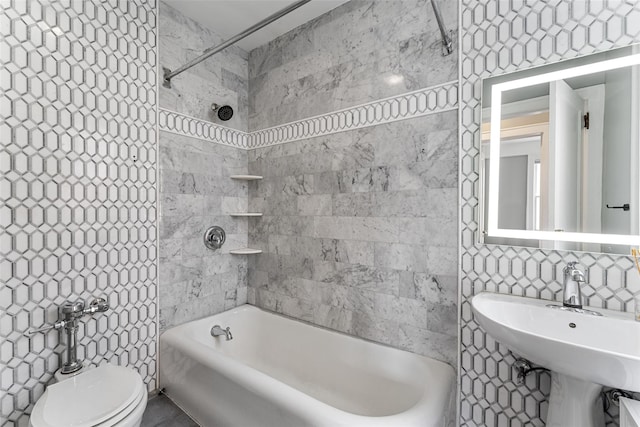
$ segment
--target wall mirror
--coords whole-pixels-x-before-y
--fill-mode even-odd
[[[480,159],[480,219],[482,242],[487,243],[557,249],[629,254],[629,246],[640,246],[640,44],[482,80],[482,137]]]

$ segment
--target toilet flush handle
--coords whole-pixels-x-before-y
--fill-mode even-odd
[[[31,329],[25,332],[24,331],[24,335],[29,337],[37,333],[45,332],[50,330],[53,329],[61,329],[65,326],[66,322],[63,320],[50,325],[47,325],[43,327],[35,329]]]

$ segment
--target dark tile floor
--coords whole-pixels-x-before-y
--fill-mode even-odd
[[[199,427],[199,425],[195,422],[168,398],[163,395],[153,397],[149,400],[142,420],[141,427]]]

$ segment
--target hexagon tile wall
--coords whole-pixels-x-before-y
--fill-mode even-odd
[[[61,362],[62,345],[57,330],[27,338],[23,332],[58,319],[58,306],[68,299],[90,300],[93,296],[106,296],[112,307],[111,311],[84,319],[80,334],[79,356],[92,364],[108,361],[137,368],[151,389],[155,387],[156,307],[156,1],[109,0],[73,1],[0,0],[0,84],[1,88],[0,127],[0,414],[3,426],[26,425],[28,412]]]
[[[508,350],[485,334],[473,320],[469,300],[475,293],[485,290],[551,299],[558,298],[561,291],[561,269],[568,261],[577,260],[587,271],[589,285],[585,291],[590,305],[628,311],[633,310],[632,296],[640,292],[640,278],[634,270],[630,257],[601,254],[548,251],[477,244],[478,174],[479,131],[481,79],[492,76],[630,44],[640,41],[640,1],[565,0],[539,1],[509,0],[491,1],[463,0],[461,10],[460,150],[461,220],[461,389],[461,426],[543,426],[546,413],[546,395],[549,389],[549,375],[531,376],[524,386],[516,386],[510,365],[515,360]],[[609,416],[607,425],[616,425],[615,417]]]

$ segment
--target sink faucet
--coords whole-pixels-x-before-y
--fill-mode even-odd
[[[569,262],[563,270],[563,306],[582,309],[582,300],[581,285],[585,283],[585,278],[583,272],[576,267],[577,262]]]
[[[218,325],[214,325],[216,326],[213,326],[210,332],[213,337],[224,335],[226,336],[226,341],[234,339],[230,330],[230,326],[225,329]]]

